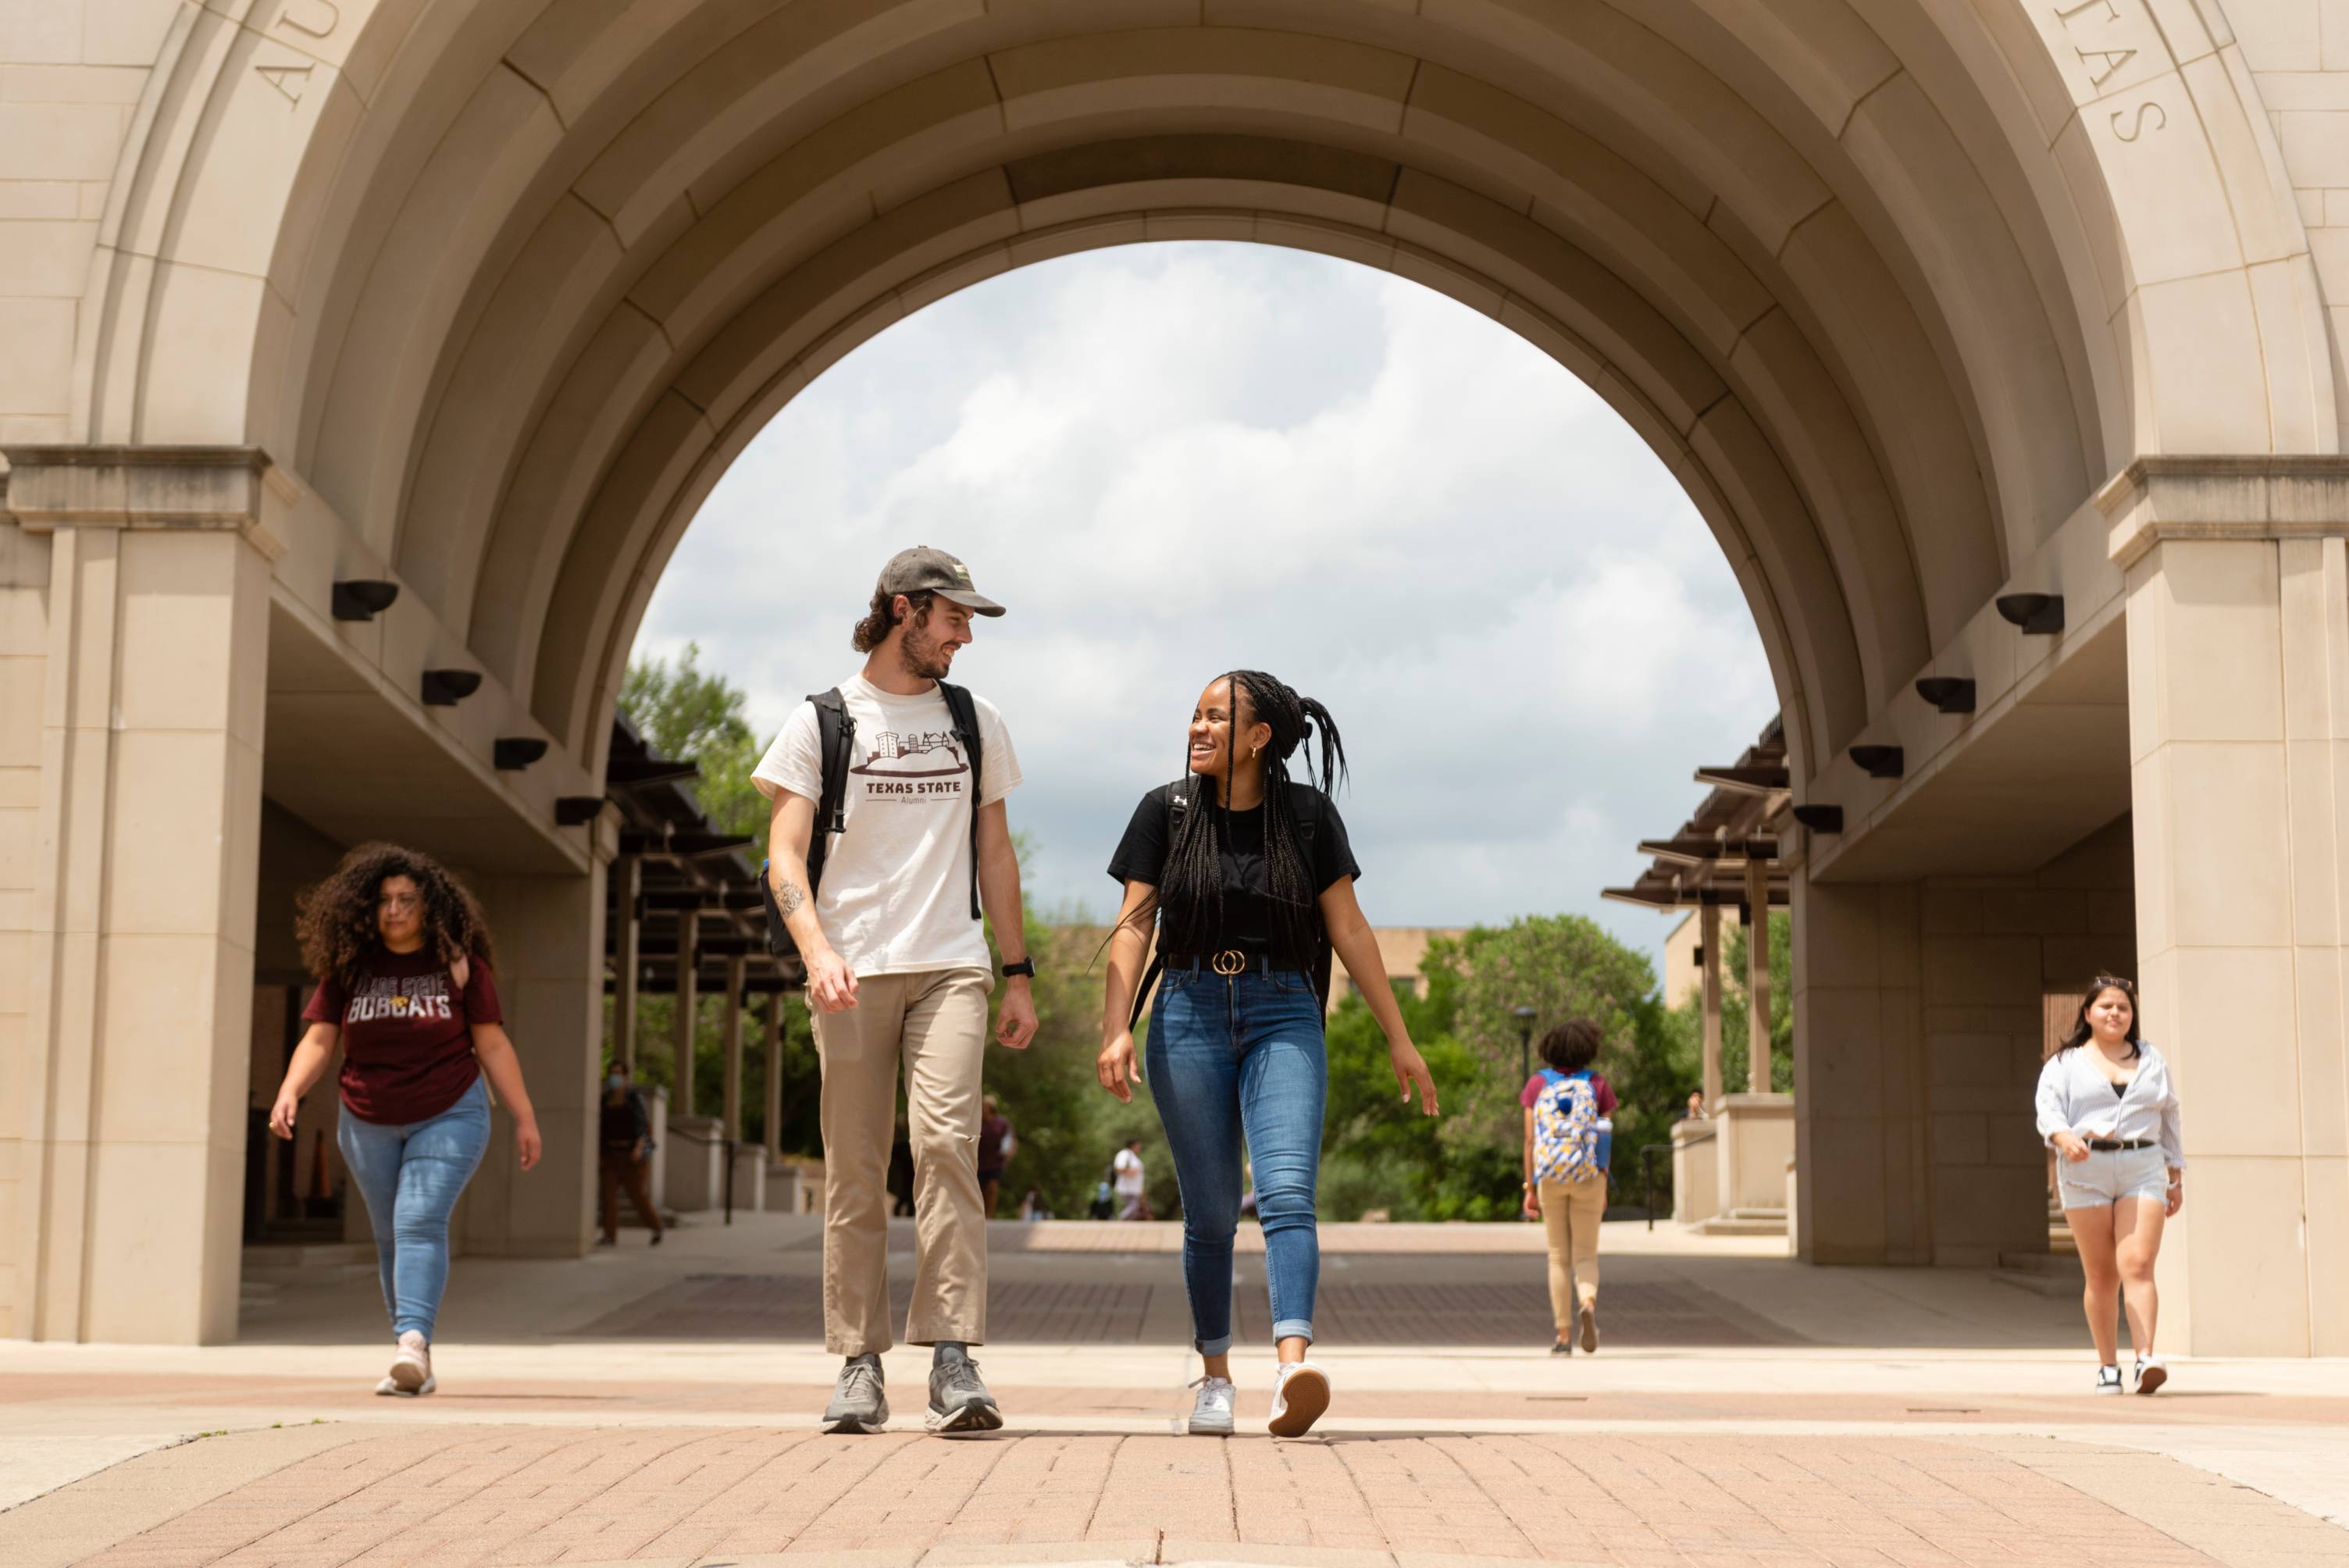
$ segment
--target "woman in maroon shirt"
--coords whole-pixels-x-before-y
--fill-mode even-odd
[[[318,987],[303,1013],[310,1026],[294,1053],[271,1116],[272,1131],[290,1140],[300,1099],[321,1078],[338,1043],[344,1047],[337,1145],[367,1206],[378,1247],[382,1289],[398,1343],[388,1374],[376,1386],[378,1394],[414,1396],[434,1391],[429,1346],[449,1270],[448,1228],[453,1208],[488,1146],[491,1110],[483,1074],[513,1116],[521,1169],[528,1171],[541,1158],[541,1139],[512,1044],[505,1032],[492,972],[492,942],[478,905],[467,890],[429,857],[387,844],[361,845],[302,901],[296,929]]]

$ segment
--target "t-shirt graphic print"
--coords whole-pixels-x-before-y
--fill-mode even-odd
[[[832,841],[816,900],[817,919],[845,963],[860,976],[990,965],[981,923],[971,918],[969,845],[972,779],[968,757],[940,691],[908,697],[884,692],[858,675],[838,684],[854,728],[843,808],[844,830]],[[820,742],[813,705],[796,706],[752,775],[754,782],[770,799],[781,789],[815,802],[823,789]],[[983,749],[977,799],[981,808],[1001,799],[1022,782],[1016,755],[999,713],[986,698],[973,694]]]

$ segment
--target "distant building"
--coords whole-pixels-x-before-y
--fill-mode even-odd
[[[1428,986],[1419,969],[1431,942],[1437,938],[1457,938],[1465,934],[1465,928],[1392,927],[1372,929],[1390,985],[1403,984],[1416,995],[1425,996]],[[1330,1006],[1333,1009],[1353,990],[1342,963],[1333,963]]]
[[[1662,998],[1667,1008],[1677,1009],[1701,994],[1702,983],[1702,919],[1698,911],[1691,908],[1668,935],[1663,949]],[[1726,956],[1727,944],[1740,924],[1735,905],[1722,908],[1720,937]]]

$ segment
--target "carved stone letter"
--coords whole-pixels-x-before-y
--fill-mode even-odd
[[[2096,5],[2102,5],[2106,12],[2106,20],[2116,22],[2120,18],[2112,0],[2083,0],[2069,8],[2058,8],[2054,14],[2059,20],[2068,25],[2074,17]]]
[[[280,25],[321,39],[330,36],[340,22],[339,7],[335,0],[289,0],[278,20]],[[307,21],[298,10],[304,7],[309,8]],[[322,20],[322,25],[312,25]]]
[[[2146,129],[2146,120],[2148,114],[2154,117],[2151,129],[2157,131],[2166,127],[2167,112],[2159,103],[2147,102],[2137,106],[2129,131],[2121,132],[2120,124],[2127,111],[2115,111],[2110,117],[2116,139],[2123,142],[2133,142],[2140,139]]]
[[[290,107],[299,105],[309,76],[315,67],[305,65],[257,65],[254,68],[273,88],[287,98]]]
[[[2083,50],[2075,47],[2075,52],[2085,67],[2086,60],[2093,57],[2106,62],[2103,70],[2099,72],[2093,67],[2089,67],[2092,84],[2100,88],[2132,59],[2137,51],[2132,49]]]

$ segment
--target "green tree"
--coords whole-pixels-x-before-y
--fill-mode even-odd
[[[1726,1093],[1744,1093],[1749,1088],[1751,995],[1746,981],[1750,954],[1749,932],[1742,925],[1732,934],[1725,946],[1723,1010],[1723,1080]],[[1775,912],[1769,915],[1769,999],[1771,1051],[1771,1087],[1775,1092],[1793,1092],[1793,1025],[1790,915]],[[1702,1008],[1701,996],[1694,1006]]]
[[[695,798],[718,830],[752,837],[751,859],[763,858],[770,817],[770,806],[750,778],[764,748],[744,717],[748,696],[724,675],[698,668],[698,644],[689,643],[674,666],[660,659],[632,659],[625,676],[619,704],[649,744],[665,755],[696,763],[701,775],[693,788]]]

